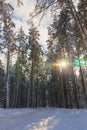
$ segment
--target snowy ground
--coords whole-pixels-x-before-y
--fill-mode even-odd
[[[39,108],[37,109],[5,109],[0,109],[0,130],[87,130],[87,111],[86,109],[82,110],[84,109],[65,109],[49,108]]]

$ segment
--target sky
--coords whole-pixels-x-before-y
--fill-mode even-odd
[[[13,6],[14,10],[13,14],[12,15],[13,20],[16,25],[16,30],[17,32],[20,28],[22,26],[26,34],[27,34],[29,29],[29,25],[27,23],[29,17],[29,13],[31,13],[34,9],[36,2],[36,0],[23,0],[24,4],[24,5],[19,7],[18,5],[17,7],[17,1],[15,0],[6,0],[6,2],[11,4]],[[49,23],[46,21],[49,19],[50,15],[48,14],[44,19],[44,21],[43,19],[41,23],[38,28],[38,29],[40,33],[40,43],[43,47],[43,49],[46,49],[46,41],[48,37],[48,33],[47,29],[48,23],[49,25],[50,24],[50,20]],[[39,24],[38,19],[38,18],[34,20],[35,27],[36,26],[38,26],[38,22]]]
[[[5,3],[10,3],[14,9],[14,11],[12,15],[13,22],[15,23],[15,30],[16,32],[19,31],[20,27],[22,26],[25,33],[26,34],[28,34],[28,31],[30,27],[29,23],[28,25],[27,22],[29,17],[29,13],[31,13],[34,9],[36,2],[36,0],[23,0],[24,5],[19,6],[21,7],[17,6],[17,0],[4,0],[7,2]],[[48,38],[48,33],[47,26],[51,24],[50,23],[49,19],[50,15],[48,13],[48,16],[47,14],[45,18],[44,16],[44,21],[43,19],[41,23],[38,27],[38,29],[40,34],[40,38],[39,42],[42,46],[42,49],[45,51],[47,51],[47,46],[46,41]],[[34,23],[36,27],[38,24],[38,18],[34,20]],[[5,59],[5,56],[2,54],[0,54],[0,59],[2,59],[0,60]],[[3,64],[5,65],[5,60],[3,60]],[[13,59],[15,59],[14,57]],[[14,61],[13,62],[14,64]]]
[[[27,23],[29,17],[29,13],[31,13],[34,9],[36,2],[36,0],[22,0],[24,4],[24,5],[19,7],[18,5],[17,7],[17,0],[6,0],[6,2],[11,4],[13,6],[14,10],[12,17],[14,22],[16,25],[16,30],[17,32],[20,28],[22,26],[26,34],[27,34],[29,29],[29,25]],[[46,45],[46,41],[48,38],[48,33],[47,26],[49,26],[52,21],[51,16],[50,18],[51,14],[50,13],[46,14],[46,15],[39,26],[38,29],[40,33],[40,43],[43,47],[45,50],[47,46]],[[34,23],[36,27],[38,24],[38,19],[40,18],[36,17],[38,18],[34,20]],[[75,4],[76,2],[77,4],[78,0],[73,0]]]
[[[6,2],[11,4],[13,6],[14,10],[13,14],[12,15],[13,20],[16,26],[15,31],[16,29],[16,33],[20,28],[22,25],[23,29],[27,35],[30,25],[27,24],[28,19],[29,17],[29,13],[31,13],[34,9],[36,2],[36,0],[23,0],[24,5],[19,7],[18,5],[17,7],[17,0],[6,0]],[[48,38],[48,32],[47,27],[52,23],[51,14],[49,13],[47,13],[43,20],[42,19],[41,23],[38,28],[40,35],[40,41],[39,41],[42,46],[43,50],[46,51],[47,51],[47,45],[46,41]],[[38,19],[40,18],[36,17],[38,18],[34,20],[34,23],[36,27],[38,24]],[[76,6],[76,2],[77,4],[79,0],[73,0],[73,1]],[[3,57],[3,56],[4,55],[0,56]]]

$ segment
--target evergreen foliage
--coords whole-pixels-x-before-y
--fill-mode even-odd
[[[48,33],[47,48],[48,46],[47,54],[42,50],[42,46],[39,42],[40,37],[39,30],[33,23],[29,29],[28,35],[25,34],[22,26],[18,32],[14,33],[15,25],[11,17],[12,13],[14,10],[12,6],[4,1],[0,1],[0,53],[4,53],[6,59],[5,66],[7,67],[3,66],[3,61],[0,61],[0,107],[13,108],[18,108],[27,107],[31,108],[44,107],[55,107],[78,108],[87,108],[87,73],[86,75],[87,68],[86,60],[87,60],[87,29],[87,4],[86,0],[79,0],[79,3],[77,9],[74,5],[72,0],[37,0],[37,5],[36,3],[35,9],[31,16],[31,19],[41,13],[43,18],[47,10],[50,9],[53,17],[53,21],[48,28]],[[19,6],[23,4],[21,0],[18,0]],[[15,62],[13,65],[13,56],[15,56]],[[84,63],[81,63],[80,59],[83,59]],[[76,60],[78,61],[78,65],[76,67]]]

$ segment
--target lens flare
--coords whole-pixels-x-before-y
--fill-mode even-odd
[[[59,66],[63,68],[67,67],[67,62],[65,61],[60,61]]]
[[[53,67],[58,67],[60,65],[57,63],[53,63],[53,65],[52,63]]]

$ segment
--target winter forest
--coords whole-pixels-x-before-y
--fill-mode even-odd
[[[48,107],[71,108],[87,108],[87,0],[78,0],[77,4],[74,0],[36,0],[36,4],[33,11],[28,16],[26,24],[28,24],[28,34],[25,33],[23,27],[20,27],[19,31],[16,31],[13,16],[14,9],[12,5],[4,0],[0,0],[0,108],[27,108]],[[48,33],[48,40],[46,40],[47,49],[44,50],[40,41],[40,33],[38,28],[34,23],[34,19],[39,16],[39,21],[38,26],[40,25],[42,21],[50,11],[51,17],[51,24],[47,27]],[[19,9],[25,3],[20,0],[16,0]],[[43,32],[43,36],[45,35]]]

